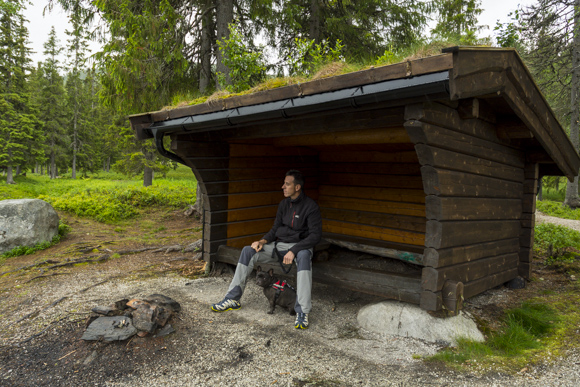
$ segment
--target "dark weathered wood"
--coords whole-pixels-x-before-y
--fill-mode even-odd
[[[483,99],[475,98],[465,99],[459,101],[459,104],[457,109],[460,117],[465,120],[466,119],[479,119],[495,124],[496,122],[496,113],[490,105]]]
[[[520,242],[520,246],[523,248],[530,248],[533,246],[534,236],[534,228],[523,228],[521,229]]]
[[[459,246],[463,246],[491,241],[517,237],[520,235],[520,222],[516,220],[492,221],[452,221],[442,222],[430,220],[427,223],[425,238],[425,246],[438,249]]]
[[[523,169],[514,167],[488,160],[459,153],[418,143],[415,147],[421,165],[428,165],[437,168],[441,168],[453,170],[479,175],[523,183],[524,179]]]
[[[316,134],[310,134],[277,138],[274,142],[274,146],[304,146],[358,144],[404,143],[411,142],[406,130],[402,127],[385,128],[359,129],[361,130]]]
[[[441,292],[422,291],[420,301],[420,308],[427,311],[436,311],[441,310],[443,305],[442,294]]]
[[[427,195],[455,196],[476,197],[501,198],[522,198],[523,184],[504,180],[467,173],[436,168],[429,166],[423,166],[421,170],[424,190]]]
[[[270,144],[265,145],[263,144],[258,144],[254,143],[234,143],[230,144],[230,150],[229,148],[230,157],[234,158],[251,157],[302,157],[317,156],[319,152],[314,149],[306,147],[281,147],[277,148]]]
[[[373,174],[387,173],[390,175],[420,175],[420,165],[417,163],[366,163],[360,162],[358,163],[346,162],[340,163],[320,163],[320,171],[326,173],[348,173]]]
[[[464,283],[464,295],[466,299],[474,296],[484,291],[503,284],[508,281],[512,279],[517,277],[519,269],[515,268],[510,270],[498,273],[488,277],[482,278],[478,280],[468,283]]]
[[[418,203],[404,203],[392,201],[369,200],[357,198],[357,199],[339,197],[321,196],[318,201],[320,207],[370,212],[375,212],[388,214],[425,217],[425,205]]]
[[[368,199],[414,203],[425,203],[425,195],[423,189],[409,189],[387,188],[366,187],[354,186],[343,186],[321,185],[319,188],[319,193],[321,197],[325,196],[334,197],[347,197],[353,199]]]
[[[517,118],[505,118],[496,124],[499,138],[514,140],[512,139],[526,139],[533,138],[533,134],[532,134],[527,126]]]
[[[519,238],[511,238],[513,239],[494,240],[494,241],[464,246],[442,249],[426,248],[424,252],[424,262],[425,266],[430,266],[435,268],[460,264],[477,260],[488,257],[497,256],[512,253],[516,253],[520,250],[519,242]]]
[[[497,256],[473,261],[457,265],[441,268],[425,267],[422,271],[422,289],[434,292],[438,291],[442,289],[446,281],[451,280],[467,283],[501,272],[517,268],[519,257],[517,253],[513,253],[505,255]]]
[[[524,168],[524,155],[521,151],[496,142],[485,140],[469,135],[452,130],[419,121],[410,121],[405,123],[405,127],[409,134],[410,139],[416,144],[424,144],[491,161],[512,166],[518,168]]]
[[[389,258],[397,259],[419,265],[423,265],[423,255],[421,254],[414,253],[381,247],[346,241],[339,239],[325,238],[326,241],[330,243],[353,251],[357,251]]]
[[[342,149],[338,152],[335,148],[333,151],[321,151],[319,155],[319,160],[321,163],[344,162],[348,162],[357,163],[361,162],[370,163],[418,163],[417,155],[415,151],[397,152],[383,152],[374,150],[364,151],[346,150]]]
[[[479,119],[470,119],[462,120],[457,110],[437,102],[425,102],[427,103],[410,104],[405,107],[405,122],[419,121],[436,126],[453,130],[474,137],[493,142],[509,145],[509,141],[504,139],[500,139],[497,135],[495,126],[492,124]]]
[[[478,198],[443,197],[432,195],[426,196],[426,218],[432,220],[483,220],[506,219],[519,219],[522,211],[522,203],[520,199]]]
[[[450,315],[454,316],[458,315],[463,306],[464,294],[464,287],[463,283],[451,280],[447,280],[441,292],[442,296],[443,308],[447,310]]]
[[[520,221],[522,228],[534,228],[535,224],[535,213],[522,213],[522,217],[521,217]]]
[[[324,222],[325,219],[343,221],[353,223],[357,223],[381,227],[388,227],[398,229],[424,233],[426,228],[426,223],[424,217],[416,217],[372,212],[362,211],[355,211],[342,209],[328,208],[321,207],[321,214]]]

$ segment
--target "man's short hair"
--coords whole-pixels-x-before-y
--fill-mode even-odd
[[[304,187],[305,180],[303,175],[300,171],[296,170],[289,170],[286,174],[286,176],[293,176],[294,178],[294,182],[295,184],[299,184],[302,187]]]

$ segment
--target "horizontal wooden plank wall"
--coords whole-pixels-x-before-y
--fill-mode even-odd
[[[278,147],[268,144],[252,144],[247,142],[230,144],[229,152],[230,156],[228,166],[229,180],[227,209],[218,212],[215,216],[221,216],[216,226],[220,228],[221,232],[213,242],[217,245],[223,244],[231,247],[241,248],[259,239],[270,230],[274,221],[278,205],[284,198],[281,188],[287,171],[291,169],[299,169],[304,175],[306,180],[305,187],[305,193],[313,199],[318,200],[318,152],[314,149],[298,146],[284,146]]]
[[[319,203],[323,220],[323,235],[330,239],[343,240],[364,245],[376,246],[401,252],[401,259],[405,259],[409,252],[422,253],[425,240],[425,196],[423,191],[419,165],[416,152],[410,151],[412,145],[407,134],[401,135],[401,128],[388,128],[379,136],[372,136],[376,141],[368,143],[369,149],[336,146],[323,148],[320,153],[320,170]],[[378,139],[383,139],[383,151],[378,146]],[[396,136],[399,147],[393,147],[393,140]],[[391,136],[390,131],[400,134]]]
[[[522,234],[522,214],[531,210],[524,207],[524,178],[525,160],[523,152],[509,145],[507,141],[499,138],[494,124],[488,121],[494,115],[483,111],[478,115],[462,116],[458,110],[438,103],[426,103],[407,106],[405,113],[405,126],[415,146],[420,164],[426,199],[426,214],[427,218],[422,286],[421,308],[429,310],[440,310],[445,304],[445,296],[441,293],[447,284],[455,284],[455,288],[463,290],[463,296],[467,298],[517,277],[520,259],[520,240],[529,236]],[[480,105],[477,100],[467,100],[460,105],[472,104],[470,111],[476,111]]]

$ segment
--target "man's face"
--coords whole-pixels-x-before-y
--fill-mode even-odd
[[[292,199],[296,199],[299,195],[301,186],[294,183],[294,177],[292,176],[286,176],[282,187],[283,191],[285,197],[289,197]]]

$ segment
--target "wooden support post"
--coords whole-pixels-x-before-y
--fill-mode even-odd
[[[448,311],[448,313],[454,316],[457,315],[462,308],[463,304],[464,294],[464,287],[463,283],[455,281],[449,280],[445,282],[442,291],[442,296],[443,304],[444,308]]]
[[[536,202],[536,197],[539,173],[539,163],[527,163],[524,168],[524,183],[523,190],[521,224],[520,247],[518,271],[518,275],[526,279],[531,278],[534,234]]]

